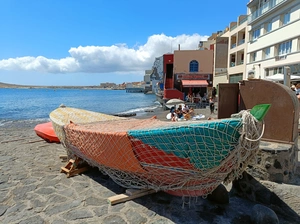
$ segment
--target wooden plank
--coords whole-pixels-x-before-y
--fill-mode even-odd
[[[27,138],[18,138],[20,139],[15,139],[3,141],[0,142],[2,143],[6,143],[18,141],[25,140],[29,139]]]
[[[115,205],[116,204],[137,198],[154,193],[157,191],[150,189],[143,189],[141,190],[133,191],[129,191],[128,193],[116,195],[116,196],[109,197],[107,200],[111,205]]]
[[[86,167],[82,167],[84,168],[78,168],[80,169],[70,170],[72,171],[68,172],[67,177],[71,177],[77,174],[80,174],[88,170],[90,168]]]
[[[29,141],[26,143],[30,144],[28,143],[33,143],[45,141],[46,140],[41,139],[39,140],[35,140]]]
[[[69,173],[70,170],[64,167],[61,167],[61,172],[63,172],[63,171],[67,173]]]
[[[77,174],[80,174],[88,170],[89,168],[89,166],[85,166],[80,168],[77,168],[78,162],[82,159],[76,158],[76,160],[72,159],[70,159],[68,163],[64,166],[66,167],[61,167],[61,173],[65,172],[67,175],[67,177],[71,177]]]
[[[67,159],[67,155],[60,155],[59,158],[65,160]]]

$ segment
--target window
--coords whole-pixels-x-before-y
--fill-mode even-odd
[[[250,54],[250,62],[253,62],[257,60],[256,55],[257,57],[257,52],[254,52]]]
[[[274,75],[279,73],[283,73],[283,67],[275,67],[273,71],[273,73]]]
[[[197,61],[196,60],[192,60],[190,63],[189,67],[189,71],[192,72],[198,72],[198,71],[199,67],[198,69],[199,66]]]
[[[257,57],[256,59],[257,55],[257,52],[253,52],[251,56],[253,57],[251,57],[252,61],[252,62],[256,61]]]
[[[269,76],[269,68],[266,68],[265,71],[265,76]]]
[[[256,40],[260,35],[260,29],[257,29],[253,31],[252,36],[252,40]]]
[[[265,48],[263,52],[264,52],[264,58],[266,59],[270,58],[270,47],[266,48]]]
[[[281,24],[284,25],[288,24],[290,21],[290,12],[287,12],[289,13],[285,13],[284,15],[281,15]]]
[[[268,33],[272,31],[272,21],[271,21],[265,24],[265,33]]]
[[[291,39],[290,41],[284,42],[280,44],[279,45],[278,52],[278,56],[284,55],[290,53],[291,53],[292,43]]]

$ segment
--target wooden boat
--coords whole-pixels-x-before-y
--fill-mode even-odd
[[[77,123],[73,121],[63,126],[64,136],[64,145],[77,156],[108,174],[116,183],[127,188],[132,188],[162,190],[174,195],[183,196],[198,196],[210,194],[221,182],[229,182],[240,176],[246,167],[257,153],[259,144],[263,129],[262,120],[269,108],[269,104],[255,106],[252,110],[242,111],[231,118],[208,121],[175,122],[161,121],[154,119],[136,119],[132,118],[122,119],[110,119],[88,123]]]
[[[51,142],[59,143],[60,141],[55,133],[54,128],[53,130],[52,122],[49,122],[45,123],[39,124],[35,126],[34,130],[38,136],[42,138],[48,142],[53,143]]]
[[[65,146],[65,140],[66,142],[65,135],[64,126],[69,123],[72,122],[79,124],[95,122],[102,121],[116,120],[120,120],[125,119],[125,118],[117,116],[100,113],[86,110],[68,107],[61,105],[60,107],[50,113],[50,118],[52,122],[54,130],[61,143]],[[69,159],[74,157],[72,151],[68,150],[67,146],[66,148],[67,154]]]

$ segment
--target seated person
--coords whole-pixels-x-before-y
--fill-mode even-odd
[[[172,122],[177,121],[177,116],[175,112],[176,111],[172,112],[171,113],[171,121],[174,121]]]
[[[195,113],[193,107],[191,107],[189,111],[189,115],[192,117],[196,116],[195,115]]]
[[[192,95],[189,93],[186,97],[186,101],[188,102],[192,102]]]
[[[176,112],[175,111],[175,106],[172,106],[170,109],[170,113]]]
[[[185,114],[189,112],[189,108],[185,103],[184,106],[182,109],[183,113]]]
[[[189,113],[185,113],[187,114],[184,114],[184,117],[186,120],[190,120],[191,119],[191,115]]]
[[[189,102],[190,98],[189,99],[189,95],[186,95],[185,100],[187,102]]]
[[[183,117],[183,113],[181,109],[177,109],[179,110],[176,110],[176,112],[178,119],[184,118]]]

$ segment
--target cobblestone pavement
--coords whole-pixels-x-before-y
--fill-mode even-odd
[[[218,205],[202,198],[184,198],[172,196],[161,192],[156,193],[112,206],[107,201],[108,197],[122,193],[126,190],[114,183],[111,179],[94,168],[83,174],[68,178],[65,174],[60,172],[60,167],[66,164],[58,156],[66,154],[62,144],[48,143],[36,136],[33,129],[35,124],[25,126],[0,128],[0,223],[52,223],[56,224],[71,223],[132,223],[137,224],[141,223],[154,224],[183,223],[250,223],[251,209],[255,204],[237,197],[231,197],[229,205]]]

